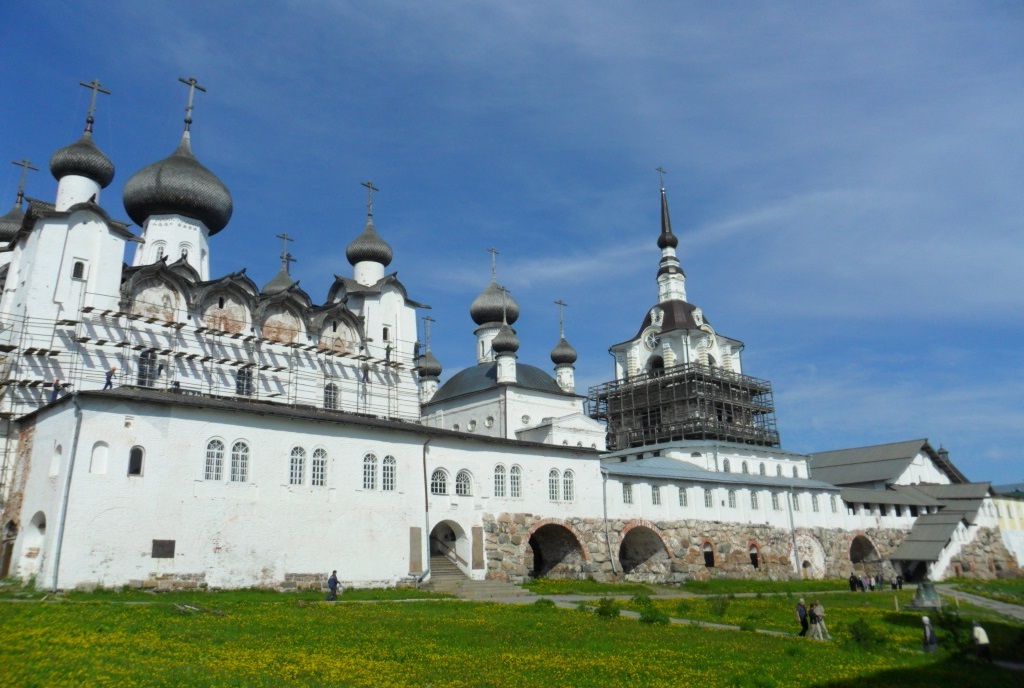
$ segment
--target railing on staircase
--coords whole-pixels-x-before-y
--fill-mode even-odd
[[[438,545],[441,550],[442,555],[444,556],[454,563],[458,563],[466,567],[469,567],[469,563],[460,556],[459,556],[455,550],[439,539],[435,537],[431,537],[430,540]]]

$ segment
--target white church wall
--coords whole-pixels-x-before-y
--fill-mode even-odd
[[[919,451],[910,464],[893,483],[901,485],[910,485],[924,483],[929,484],[950,484],[951,480],[945,473],[940,470],[925,452]]]

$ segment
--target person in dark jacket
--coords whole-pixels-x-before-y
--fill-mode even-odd
[[[808,614],[804,599],[800,598],[796,606],[796,617],[801,626],[801,630],[798,635],[800,637],[806,637],[809,629],[809,623]]]
[[[337,598],[337,594],[339,583],[336,573],[338,573],[334,570],[328,580],[327,583],[329,589],[329,593],[325,599],[328,601],[335,601]]]

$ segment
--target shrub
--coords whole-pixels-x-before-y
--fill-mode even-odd
[[[691,604],[688,600],[684,599],[679,599],[676,604],[676,614],[681,617],[686,617],[691,613],[692,609]]]
[[[652,601],[648,595],[643,593],[632,597],[630,601],[632,605],[642,609],[643,608],[647,608],[653,605]]]
[[[879,646],[883,644],[884,640],[880,632],[864,618],[857,618],[846,626],[853,644],[862,649],[871,649]]]
[[[656,607],[651,605],[641,608],[639,620],[643,623],[663,625],[667,625],[670,621],[668,615],[661,611]]]
[[[714,615],[720,617],[724,617],[731,601],[729,596],[720,595],[710,598],[709,603],[710,612]]]
[[[547,598],[540,598],[533,603],[533,606],[537,608],[548,609],[555,608],[555,602]]]
[[[934,626],[943,632],[937,635],[940,644],[955,655],[962,656],[970,654],[973,649],[973,638],[971,624],[955,612],[944,609],[938,609],[932,616]]]
[[[605,597],[599,601],[596,607],[596,613],[599,617],[606,618],[612,618],[620,616],[620,610],[613,600],[610,598]]]
[[[741,622],[739,626],[741,631],[750,632],[754,632],[756,629],[754,622],[748,619]]]
[[[576,606],[576,610],[580,612],[588,612],[590,611],[586,602],[584,601],[579,601]]]

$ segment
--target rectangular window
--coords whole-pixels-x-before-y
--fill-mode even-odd
[[[175,540],[154,540],[152,542],[152,558],[173,558],[175,555]]]
[[[832,513],[837,513],[837,499],[835,495],[831,495],[830,497],[830,501],[831,509]]]
[[[713,492],[709,489],[704,489],[704,502],[706,508],[712,508],[713,504]]]
[[[816,494],[812,494],[812,510],[815,514],[819,512],[819,508],[818,495]]]
[[[521,468],[517,466],[513,466],[510,471],[510,497],[515,498],[522,498],[522,491],[521,487],[522,483],[522,472]]]
[[[633,504],[632,489],[632,485],[628,483],[623,483],[622,488],[623,504]]]
[[[752,510],[757,510],[759,507],[758,500],[758,496],[757,492],[752,490],[750,494],[750,502]]]
[[[652,486],[651,491],[652,505],[661,505],[661,492],[659,486]]]
[[[909,508],[910,514],[911,516],[916,518],[918,515],[918,511],[916,505],[910,505]]]
[[[326,458],[317,458],[314,454],[314,458],[312,462],[311,485],[314,486],[325,486],[326,466]]]
[[[897,517],[901,517],[902,515],[902,509],[901,505],[895,505],[894,510],[895,508],[895,516]]]
[[[688,507],[688,490],[683,487],[679,487],[679,505],[682,507]]]
[[[772,508],[777,511],[781,510],[779,496],[778,492],[773,492],[771,495]]]
[[[304,480],[304,473],[305,461],[304,457],[292,455],[291,459],[289,479],[289,484],[294,485],[302,485]]]
[[[728,504],[729,508],[736,508],[736,490],[728,490]]]
[[[798,496],[796,493],[792,493],[792,505],[793,511],[800,511],[800,505]]]
[[[391,456],[386,456],[382,465],[382,472],[381,479],[383,491],[395,491],[397,463],[395,458]]]

